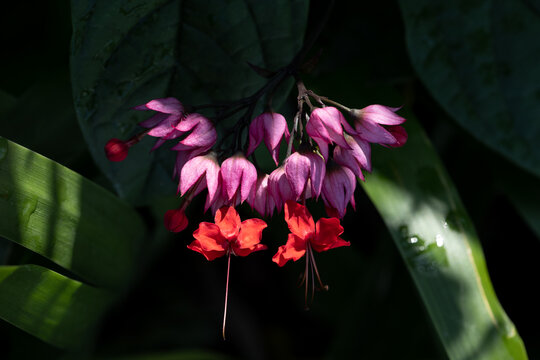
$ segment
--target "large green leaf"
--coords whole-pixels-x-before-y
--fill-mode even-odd
[[[378,148],[373,151],[374,167],[373,173],[367,176],[363,186],[384,220],[411,273],[436,329],[451,359],[526,359],[527,357],[521,338],[499,303],[490,281],[481,247],[473,226],[449,177],[426,136],[414,117],[406,114],[409,139],[404,148],[391,150]]]
[[[540,68],[537,64],[540,53],[540,43],[537,36],[540,31],[539,7],[528,1],[483,0],[438,1],[424,0],[403,0],[399,2],[404,16],[409,54],[415,69],[432,94],[447,112],[478,139],[532,173],[540,177],[540,148],[537,143],[540,136]]]
[[[250,95],[266,82],[251,70],[247,62],[263,67],[275,69],[288,63],[301,46],[307,15],[308,0],[262,2],[254,0],[208,1],[152,0],[92,2],[88,1],[72,1],[72,15],[73,29],[71,64],[74,101],[79,122],[94,159],[111,180],[120,196],[141,204],[158,194],[174,194],[175,188],[171,178],[173,163],[173,153],[161,150],[150,154],[149,150],[153,141],[149,139],[131,150],[128,159],[121,163],[110,163],[105,158],[103,148],[107,140],[114,137],[125,139],[141,130],[135,124],[149,115],[140,112],[132,111],[131,107],[159,97],[174,96],[187,103],[195,105],[215,101],[231,101]]]
[[[93,332],[102,314],[108,307],[111,301],[111,297],[109,293],[81,283],[39,266],[33,265],[21,266],[0,266],[0,318],[52,345],[62,348],[75,348],[83,344]]]
[[[48,258],[94,285],[112,287],[124,281],[132,270],[138,255],[144,231],[143,223],[137,213],[125,203],[109,192],[74,172],[42,156],[0,137],[0,212],[2,216],[0,220],[0,235]]]

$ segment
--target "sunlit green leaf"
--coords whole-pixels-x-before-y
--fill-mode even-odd
[[[484,0],[463,1],[401,0],[400,4],[402,8],[410,59],[421,79],[444,109],[475,137],[514,162],[540,177],[540,148],[537,143],[540,136],[540,68],[537,64],[540,54],[538,6],[529,1]]]
[[[144,203],[157,194],[175,194],[175,185],[171,179],[174,153],[163,150],[149,154],[153,139],[144,139],[143,143],[131,149],[129,158],[121,163],[110,163],[105,158],[103,148],[109,138],[128,138],[141,129],[135,125],[149,115],[131,110],[131,107],[159,97],[174,96],[186,103],[194,105],[216,101],[237,100],[254,92],[266,82],[249,67],[248,62],[272,70],[287,64],[301,47],[307,15],[307,0],[262,2],[253,0],[218,1],[117,0],[105,2],[72,1],[73,34],[71,63],[75,106],[79,122],[94,159],[112,182],[120,196],[136,203]],[[272,104],[277,107],[288,91],[279,91]]]
[[[525,349],[516,329],[503,310],[495,294],[490,281],[481,247],[473,226],[451,180],[423,131],[413,116],[406,114],[409,139],[403,149],[373,149],[374,169],[372,174],[367,176],[363,186],[384,220],[411,273],[440,338],[450,359],[527,359]]]
[[[0,212],[2,216],[0,222],[0,235],[48,258],[93,284],[101,286],[114,286],[124,282],[134,266],[144,232],[142,221],[134,210],[114,195],[74,172],[55,162],[3,138],[0,138]]]
[[[0,318],[52,345],[62,348],[74,348],[84,343],[92,333],[102,314],[111,302],[111,296],[106,292],[68,278],[50,270],[34,265],[23,265],[21,266],[0,266]]]

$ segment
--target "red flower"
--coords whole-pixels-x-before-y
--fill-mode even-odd
[[[199,227],[193,234],[195,240],[187,248],[198,252],[205,256],[207,260],[213,260],[226,254],[228,259],[224,312],[222,334],[225,340],[225,329],[227,310],[228,289],[230,269],[230,255],[246,256],[255,251],[263,250],[268,247],[260,243],[262,235],[262,230],[268,226],[263,220],[255,218],[240,222],[240,218],[236,210],[231,206],[224,206],[217,211],[215,215],[215,224],[206,222],[202,222]]]
[[[306,254],[306,265],[304,275],[302,279],[301,285],[305,283],[305,302],[306,310],[308,307],[308,296],[309,278],[310,272],[312,277],[311,282],[312,291],[311,298],[313,299],[315,289],[314,276],[316,276],[319,290],[328,290],[328,286],[323,285],[315,261],[313,250],[320,252],[334,248],[344,246],[350,246],[349,242],[345,241],[338,236],[343,233],[343,229],[338,218],[322,218],[318,220],[316,224],[306,207],[290,200],[284,204],[285,219],[291,232],[288,236],[288,240],[286,244],[279,247],[278,251],[271,259],[281,267],[290,260],[296,261]]]
[[[198,252],[205,256],[207,260],[213,260],[217,258],[231,253],[240,256],[246,256],[253,252],[266,249],[266,245],[260,244],[263,229],[268,226],[263,220],[255,218],[246,220],[242,222],[236,210],[231,206],[224,206],[215,213],[215,223],[202,222],[199,227],[193,234],[195,240],[187,248]]]
[[[343,229],[338,218],[320,218],[315,225],[313,218],[306,207],[290,200],[285,203],[285,219],[291,232],[288,236],[288,242],[284,245],[279,247],[278,251],[271,259],[281,267],[290,260],[296,261],[309,252],[308,256],[312,258],[311,249],[320,252],[343,246],[350,246],[350,242],[345,241],[338,236],[343,233]]]

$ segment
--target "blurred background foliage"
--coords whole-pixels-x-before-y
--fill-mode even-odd
[[[278,268],[268,258],[285,241],[286,227],[281,216],[273,216],[263,237],[270,251],[232,261],[227,342],[221,341],[220,327],[226,266],[224,261],[209,262],[184,248],[199,221],[211,219],[202,213],[203,202],[200,198],[189,207],[190,227],[179,235],[170,235],[162,226],[163,213],[178,203],[170,174],[174,157],[164,148],[149,155],[152,140],[146,139],[122,165],[107,163],[102,148],[110,137],[126,138],[138,131],[135,124],[145,116],[129,109],[152,98],[173,95],[192,105],[234,99],[251,94],[266,81],[250,70],[245,61],[275,69],[287,63],[316,26],[327,3],[302,1],[258,2],[254,1],[182,1],[40,2],[32,6],[14,2],[2,15],[5,52],[0,80],[0,207],[0,318],[0,356],[10,359],[50,358],[145,359],[301,358],[434,359],[525,359],[521,338],[531,359],[540,357],[538,295],[535,290],[540,249],[539,135],[540,113],[538,59],[539,6],[531,1],[460,1],[446,4],[424,1],[337,2],[311,54],[319,56],[317,66],[303,77],[308,88],[354,108],[374,103],[403,107],[411,140],[403,149],[376,149],[373,154],[374,172],[356,192],[357,213],[350,211],[344,219],[345,235],[353,246],[318,255],[319,268],[331,291],[317,294],[310,312],[303,311],[303,292],[295,286],[304,264],[300,263]],[[290,82],[284,84],[274,102],[290,119],[296,103]],[[251,216],[248,207],[242,208],[242,218]],[[445,242],[443,247],[436,247],[439,234]],[[324,214],[320,207],[313,209],[316,217]],[[122,201],[94,183],[122,197]]]

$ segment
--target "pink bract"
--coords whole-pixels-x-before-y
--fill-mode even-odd
[[[242,153],[238,153],[222,162],[221,175],[223,186],[222,193],[227,200],[231,202],[236,202],[237,196],[240,200],[240,204],[248,198],[254,187],[257,180],[257,171],[254,165],[246,159]]]
[[[324,159],[328,160],[328,144],[336,144],[344,148],[348,148],[348,145],[344,137],[343,132],[342,123],[346,121],[340,111],[334,107],[326,107],[313,110],[306,126],[306,131],[309,136],[314,139],[317,144]]]
[[[205,155],[197,156],[187,161],[181,169],[180,174],[179,189],[182,196],[186,194],[189,190],[193,190],[191,196],[195,196],[205,188],[208,188],[208,193],[206,211],[210,205],[216,201],[219,188],[219,179],[220,167],[214,153],[210,153]]]
[[[303,196],[307,198],[306,194],[308,182],[309,179],[310,189],[309,188],[310,194],[316,198],[320,195],[322,184],[325,174],[325,161],[321,156],[313,152],[295,152],[288,157],[285,163],[285,173],[293,191],[295,196],[295,200],[299,199]]]
[[[139,123],[140,126],[151,130],[147,134],[150,136],[162,138],[170,136],[175,137],[175,127],[181,120],[184,114],[184,109],[182,104],[176,98],[163,98],[161,99],[155,99],[145,104],[134,107],[135,110],[150,110],[157,111],[158,113],[146,120]],[[154,147],[154,149],[160,146],[164,142],[160,140]]]
[[[394,113],[401,108],[393,108],[381,105],[371,105],[359,110],[352,110],[351,114],[355,121],[354,127],[357,135],[361,137],[362,139],[371,143],[378,143],[382,145],[386,145],[396,147],[404,145],[407,139],[407,135],[404,129],[399,125],[407,120]]]
[[[286,120],[281,114],[275,113],[263,113],[255,118],[251,123],[249,129],[249,147],[247,153],[248,156],[252,154],[264,138],[265,145],[269,150],[276,165],[278,165],[279,147],[283,136],[287,139],[289,138],[289,133]]]
[[[278,212],[279,213],[284,204],[288,200],[295,200],[296,197],[290,183],[287,178],[285,172],[284,166],[280,166],[273,171],[269,176],[268,183],[268,189],[272,198],[273,198]]]
[[[355,206],[354,197],[354,193],[356,186],[356,178],[353,172],[349,168],[336,165],[332,165],[328,170],[324,179],[322,189],[322,198],[325,205],[332,208],[336,209],[341,219],[346,214],[346,207],[350,201],[354,209]]]
[[[270,193],[269,188],[269,174],[260,174],[257,179],[254,191],[253,190],[248,200],[248,202],[251,206],[253,208],[263,216],[271,216],[275,208],[275,202],[273,197]]]
[[[345,134],[345,139],[349,145],[349,149],[346,149],[336,146],[333,153],[333,158],[336,163],[347,167],[358,177],[364,180],[364,177],[361,170],[364,169],[371,173],[371,148],[369,143],[358,136]]]

